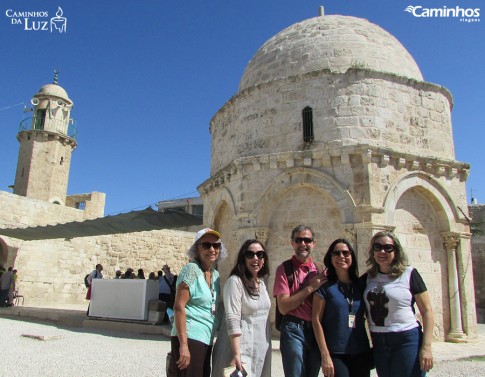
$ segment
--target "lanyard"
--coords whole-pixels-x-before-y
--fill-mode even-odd
[[[349,307],[349,313],[352,313],[354,299],[353,301],[353,286],[351,282],[351,284],[347,284],[347,292],[351,293],[350,294],[349,297],[345,294],[345,290],[343,288],[342,284],[338,282],[337,284],[340,291],[343,295],[347,302]]]

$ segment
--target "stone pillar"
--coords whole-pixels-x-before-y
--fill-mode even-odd
[[[442,233],[444,246],[447,254],[448,270],[448,283],[449,291],[450,309],[451,327],[449,332],[446,337],[446,341],[455,343],[466,342],[466,334],[464,334],[462,327],[462,315],[461,311],[460,288],[457,265],[456,252],[460,241],[460,237],[459,233],[449,232]]]

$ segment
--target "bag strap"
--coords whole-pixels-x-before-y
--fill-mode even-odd
[[[290,258],[289,260],[285,260],[283,263],[285,271],[285,275],[286,275],[288,281],[288,285],[289,289],[291,289],[293,284],[294,276],[294,270],[293,266],[292,261]]]

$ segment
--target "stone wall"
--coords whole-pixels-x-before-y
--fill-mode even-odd
[[[93,270],[97,263],[103,264],[105,277],[110,278],[114,277],[116,267],[125,270],[130,267],[136,271],[139,267],[144,269],[147,278],[150,271],[158,272],[164,264],[168,264],[174,273],[178,273],[187,260],[185,253],[193,242],[195,232],[191,231],[177,230],[164,230],[100,236],[75,238],[70,240],[58,239],[27,241],[6,237],[0,235],[0,263],[7,267],[12,266],[18,270],[18,284],[27,304],[75,304],[84,303],[86,290],[83,281],[85,275]],[[0,227],[11,228],[45,225],[84,220],[84,211],[12,194],[0,191]]]
[[[420,82],[383,73],[352,69],[344,74],[336,74],[325,71],[317,71],[249,88],[232,97],[216,114],[211,121],[212,147],[211,175],[215,175],[230,161],[241,157],[308,149],[323,148],[329,149],[354,144],[365,144],[391,149],[397,152],[454,160],[454,150],[451,126],[451,94],[445,89],[434,84]],[[307,106],[313,108],[314,140],[310,146],[303,144],[302,111]]]
[[[38,200],[0,191],[0,227],[9,228],[20,228],[32,226],[42,226],[73,221],[80,221],[84,220],[84,211],[68,207],[62,205],[52,204],[42,200]]]
[[[80,304],[85,302],[86,289],[83,280],[84,276],[92,271],[97,263],[101,263],[104,268],[103,275],[107,278],[113,278],[115,274],[115,269],[119,268],[123,271],[130,267],[136,272],[139,268],[143,269],[147,278],[149,273],[159,271],[164,264],[168,264],[174,273],[178,273],[187,261],[185,253],[193,242],[194,236],[192,232],[168,230],[76,238],[70,240],[56,239],[40,241],[23,241],[17,251],[14,265],[18,272],[18,285],[27,303],[39,305],[44,304]],[[4,241],[8,244],[16,241],[3,236]]]
[[[473,236],[471,240],[472,244],[473,273],[475,278],[475,294],[478,323],[485,323],[485,286],[484,282],[485,264],[485,205],[470,205],[469,210],[472,221],[471,227]]]

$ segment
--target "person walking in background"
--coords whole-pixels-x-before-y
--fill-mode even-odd
[[[0,307],[6,307],[10,288],[14,278],[13,277],[12,267],[8,267],[7,271],[3,272],[0,277]]]
[[[167,304],[167,308],[173,309],[175,298],[176,286],[177,276],[172,274],[169,266],[165,264],[162,268],[163,273],[161,275],[159,271],[159,299]]]
[[[100,263],[95,266],[95,269],[91,272],[87,278],[88,283],[89,285],[88,290],[86,295],[86,299],[90,301],[92,290],[92,280],[95,279],[103,279],[103,273],[102,275],[103,267]],[[88,314],[89,312],[89,306],[88,308]]]
[[[182,268],[177,280],[177,288],[174,309],[174,324],[171,335],[171,347],[172,361],[168,368],[174,376],[210,377],[211,369],[210,363],[213,340],[216,327],[216,309],[220,293],[219,273],[215,268],[215,264],[227,256],[227,251],[222,244],[220,234],[216,231],[209,228],[205,228],[197,232],[194,243],[188,251],[189,263]]]
[[[365,304],[362,297],[363,293],[359,287],[357,261],[354,251],[350,243],[344,239],[336,239],[329,247],[324,259],[324,263],[327,269],[328,282],[324,283],[313,296],[312,319],[313,328],[322,359],[321,366],[323,375],[327,377],[369,377],[372,360],[369,342],[365,326]]]
[[[269,377],[271,373],[271,332],[268,320],[271,303],[264,280],[269,276],[269,259],[264,245],[255,239],[251,239],[244,242],[239,251],[235,264],[223,289],[223,295],[225,319],[221,324],[213,353],[213,377],[222,377],[224,368],[233,364],[238,370],[242,370],[242,364],[250,377]]]
[[[367,263],[369,270],[362,278],[366,281],[364,296],[373,346],[376,369],[379,377],[413,377],[423,376],[433,367],[432,345],[434,318],[426,286],[422,278],[416,269],[409,266],[407,257],[397,237],[391,232],[378,232],[371,240]],[[424,335],[420,324],[415,317],[414,303],[416,303],[423,320]]]
[[[12,274],[12,280],[8,294],[8,301],[7,306],[12,306],[15,304],[13,303],[14,297],[14,293],[16,289],[17,277],[18,279],[17,270],[15,269],[13,269]]]
[[[291,259],[278,266],[276,270],[273,294],[276,298],[279,310],[283,315],[280,332],[280,347],[285,377],[315,377],[319,374],[321,358],[312,327],[312,295],[326,280],[323,271],[319,271],[311,256],[316,243],[313,230],[309,226],[299,225],[291,232],[291,244],[294,250],[294,254]]]

